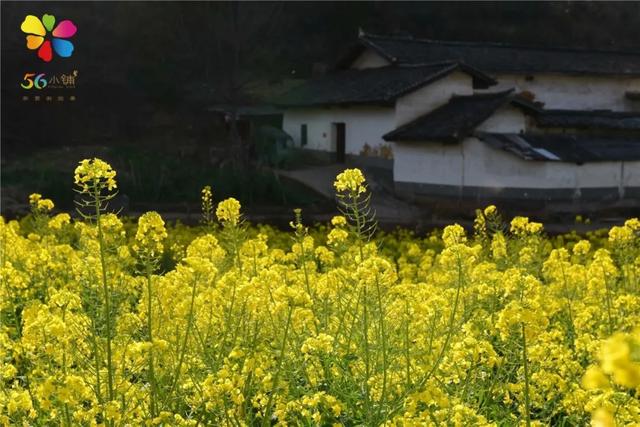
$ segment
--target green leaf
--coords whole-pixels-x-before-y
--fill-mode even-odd
[[[56,21],[55,16],[47,14],[43,14],[42,21],[47,31],[52,31],[54,25]]]

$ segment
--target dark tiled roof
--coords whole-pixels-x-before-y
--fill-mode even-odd
[[[604,161],[627,161],[640,160],[640,139],[628,139],[581,135],[533,134],[513,134],[479,133],[476,135],[483,141],[495,148],[507,151],[527,160],[559,161],[577,163]]]
[[[640,75],[640,52],[630,51],[612,51],[554,48],[546,48],[526,47],[495,43],[435,41],[402,36],[383,36],[364,34],[359,37],[362,45],[373,49],[392,63],[420,63],[442,61],[459,61],[489,73],[513,73],[518,74],[541,73],[597,74],[614,75]],[[351,52],[351,58],[355,52]]]
[[[478,94],[467,96],[453,96],[448,103],[382,136],[387,141],[435,141],[454,142],[462,139],[471,133],[479,125],[487,119],[502,105],[509,101],[512,90],[488,94]]]
[[[537,125],[544,128],[578,128],[622,130],[640,130],[640,113],[630,112],[597,111],[563,110],[541,110],[534,115]]]
[[[475,77],[483,80],[489,84],[495,84],[494,80],[482,73],[470,67],[458,63],[446,62],[428,64],[392,66],[360,70],[353,69],[332,73],[320,78],[310,80],[293,89],[274,101],[275,105],[303,107],[307,106],[332,105],[368,104],[391,105],[399,97],[445,76],[456,70],[460,70]]]
[[[236,112],[238,116],[242,117],[255,116],[263,116],[282,115],[283,111],[280,109],[268,104],[252,105],[242,105],[234,106],[230,104],[216,104],[207,108],[207,111],[218,113],[231,113]]]

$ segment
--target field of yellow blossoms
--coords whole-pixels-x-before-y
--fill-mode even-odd
[[[244,222],[240,203],[233,198],[217,202],[209,186],[202,190],[203,218],[201,227],[167,226],[156,212],[145,213],[135,223],[110,212],[108,204],[117,189],[116,172],[103,160],[83,160],[74,172],[79,214],[52,214],[54,202],[34,193],[31,197],[32,214],[18,221],[0,220],[0,425],[11,426],[286,426],[455,426],[512,425],[607,426],[640,424],[640,221],[633,219],[603,232],[547,237],[542,225],[520,216],[504,221],[494,205],[478,212],[473,231],[455,224],[422,237],[403,230],[387,234],[377,230],[365,179],[358,169],[349,169],[336,177],[337,204],[343,213],[324,226],[307,227],[301,211],[294,211],[289,233]]]

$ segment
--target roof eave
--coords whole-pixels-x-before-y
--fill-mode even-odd
[[[462,135],[439,135],[419,137],[408,137],[393,135],[394,131],[387,134],[383,135],[383,139],[388,142],[412,143],[423,142],[434,142],[453,143],[457,143],[469,136],[468,134]]]
[[[374,100],[370,101],[360,101],[338,102],[307,103],[301,104],[294,103],[288,104],[273,104],[279,107],[288,109],[297,108],[313,108],[340,107],[363,106],[393,107],[395,103],[394,101],[384,100]]]
[[[386,99],[389,101],[394,101],[401,97],[417,90],[431,83],[447,76],[458,68],[460,66],[456,63],[454,63],[449,67],[445,68],[435,73],[429,75],[425,77],[425,79],[419,81],[413,85],[408,87],[403,90],[396,93],[392,96]]]
[[[398,60],[399,59],[389,54],[383,49],[368,39],[366,34],[364,34],[359,37],[360,44],[361,42],[364,47],[370,48],[380,55],[385,59],[392,63],[397,63]]]
[[[458,142],[474,134],[474,130],[480,125],[487,120],[501,107],[510,102],[511,99],[510,94],[515,90],[512,88],[492,94],[474,95],[477,96],[503,96],[504,98],[500,104],[493,110],[485,114],[478,120],[470,125],[468,129],[461,129],[459,133],[446,135],[437,135],[433,138],[427,138],[430,140],[443,140],[449,142]],[[399,127],[384,135],[383,138],[386,141],[425,141],[423,137],[417,138],[401,136],[409,129],[416,125],[421,120],[443,106],[441,106]],[[452,96],[448,102],[457,97]]]
[[[478,69],[467,64],[463,62],[458,62],[460,69],[477,78],[482,80],[490,86],[493,86],[499,83],[497,80]]]

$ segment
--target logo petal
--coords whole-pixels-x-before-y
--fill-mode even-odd
[[[38,51],[38,57],[42,59],[42,60],[46,62],[50,62],[52,59],[52,55],[53,57],[52,51],[51,44],[49,40],[46,40],[42,45]]]
[[[37,49],[43,42],[45,37],[32,35],[28,35],[26,36],[27,44],[27,48],[31,50]]]
[[[69,57],[73,54],[74,47],[73,43],[67,40],[55,38],[52,40],[53,48],[58,55],[62,57]]]
[[[71,37],[76,33],[77,29],[74,23],[70,20],[62,20],[53,31],[53,36],[56,37],[67,38]]]
[[[51,31],[55,23],[55,16],[47,14],[43,14],[42,21],[47,31]]]
[[[38,35],[43,36],[46,34],[45,28],[39,18],[33,15],[27,15],[21,25],[21,30],[25,33]]]

